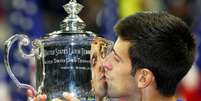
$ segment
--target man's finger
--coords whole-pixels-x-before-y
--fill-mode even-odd
[[[68,101],[81,101],[79,99],[73,96],[66,92],[63,93],[64,98]]]
[[[54,98],[56,99],[52,99],[52,101],[64,101],[58,98]]]
[[[40,95],[38,96],[33,98],[33,101],[39,101],[40,99]],[[32,101],[32,100],[31,99],[31,101]]]
[[[32,90],[28,89],[27,92],[27,96],[30,97],[34,97],[35,96]]]
[[[42,94],[40,98],[40,101],[46,101],[47,97],[47,95],[46,94]]]
[[[43,95],[39,95],[36,97],[34,97],[33,101],[46,101],[47,97],[45,94],[41,94]]]

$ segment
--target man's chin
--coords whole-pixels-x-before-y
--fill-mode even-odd
[[[119,98],[121,96],[116,95],[116,94],[111,92],[107,92],[107,96],[111,98]]]
[[[124,93],[116,91],[107,90],[107,96],[111,98],[119,98],[127,96],[128,95],[124,95],[127,93]]]
[[[95,95],[99,97],[105,97],[106,95],[106,89],[103,87],[99,87],[99,89],[97,89],[95,93],[97,93]]]
[[[107,92],[107,96],[113,98],[119,97],[116,91],[112,91],[114,90],[110,87],[108,87]]]
[[[107,90],[107,96],[110,97],[114,97],[114,95],[111,91]]]
[[[100,92],[95,95],[101,98],[105,97],[106,96],[106,92]]]
[[[95,95],[101,97],[105,97],[107,93],[106,94],[107,90],[107,86],[104,80],[96,82],[95,86],[96,85],[95,87],[94,85],[95,89]]]

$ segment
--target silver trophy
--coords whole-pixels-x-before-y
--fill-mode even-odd
[[[71,0],[69,3],[63,6],[65,10],[69,15],[65,18],[61,24],[61,30],[50,33],[44,36],[39,39],[36,39],[31,42],[33,47],[30,54],[25,53],[22,48],[22,47],[30,44],[30,40],[26,35],[22,34],[17,34],[8,39],[5,43],[5,62],[6,68],[11,79],[15,82],[18,87],[22,88],[31,89],[35,94],[39,94],[46,93],[48,101],[55,98],[62,98],[62,92],[68,92],[83,101],[95,100],[93,95],[91,92],[91,66],[90,62],[91,44],[94,39],[95,39],[96,35],[89,31],[85,31],[84,29],[86,25],[79,17],[77,14],[80,12],[83,6],[77,3],[76,0]],[[11,46],[18,40],[18,49],[21,54],[24,58],[34,57],[36,62],[36,87],[32,87],[31,85],[24,84],[18,81],[18,80],[14,75],[11,70],[9,62],[9,54]],[[108,40],[108,43],[112,45],[112,42]]]

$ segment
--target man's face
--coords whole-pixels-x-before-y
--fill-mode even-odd
[[[92,43],[91,59],[92,71],[92,87],[96,96],[100,97],[104,97],[106,94],[106,86],[105,77],[104,72],[105,74],[104,68],[102,66],[103,60],[105,57],[107,53],[107,49],[109,46],[106,40],[102,38],[99,38],[99,37],[95,39]]]
[[[123,40],[120,38],[118,38],[117,41],[116,41],[112,51],[104,60],[104,62],[103,66],[105,70],[105,73],[107,85],[107,93],[109,97],[124,97],[128,96],[133,95],[133,92],[135,92],[137,87],[136,84],[135,79],[131,74],[132,65],[131,67],[131,61],[129,57],[128,50],[130,46],[130,43],[127,41]]]

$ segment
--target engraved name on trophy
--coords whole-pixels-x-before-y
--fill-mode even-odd
[[[77,3],[76,0],[70,0],[70,2],[63,6],[65,10],[69,15],[63,21],[61,25],[61,30],[50,33],[44,36],[39,39],[32,41],[33,48],[29,55],[23,52],[22,47],[29,45],[30,41],[26,35],[21,34],[17,34],[8,39],[5,43],[5,63],[7,71],[11,78],[16,84],[18,87],[32,89],[35,94],[39,94],[44,93],[48,96],[47,101],[56,98],[62,98],[62,92],[69,92],[83,101],[95,100],[93,95],[90,93],[91,87],[91,81],[90,83],[91,77],[90,56],[91,44],[92,40],[97,36],[91,32],[84,30],[86,24],[76,15],[82,10],[83,6]],[[19,82],[12,72],[10,68],[9,59],[9,54],[12,44],[17,41],[19,41],[18,47],[19,51],[24,58],[34,57],[36,61],[36,90],[30,85],[24,84]]]

